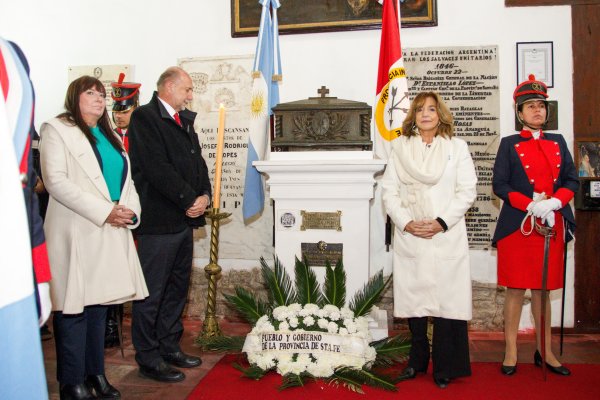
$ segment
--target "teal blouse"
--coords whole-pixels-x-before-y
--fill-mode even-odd
[[[97,126],[90,129],[97,142],[96,147],[102,161],[102,172],[110,194],[112,201],[119,201],[121,194],[122,177],[124,168],[124,160],[119,151],[115,149],[106,137],[105,137]]]

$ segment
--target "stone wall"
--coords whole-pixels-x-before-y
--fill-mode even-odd
[[[475,331],[503,331],[503,316],[502,311],[505,291],[494,284],[489,284],[473,281],[472,285],[473,291],[473,318],[470,322],[470,330]],[[217,284],[217,304],[216,313],[219,318],[224,318],[229,321],[244,321],[235,310],[228,306],[222,293],[230,294],[234,293],[235,287],[240,286],[256,294],[263,299],[267,299],[267,292],[262,280],[260,269],[255,268],[251,270],[233,270],[223,273]],[[203,268],[194,267],[192,272],[191,285],[186,309],[183,314],[188,318],[199,319],[204,319],[206,308],[206,302],[207,280]],[[405,326],[405,321],[392,319],[393,298],[391,284],[383,297],[379,307],[388,311],[389,326],[400,327]]]

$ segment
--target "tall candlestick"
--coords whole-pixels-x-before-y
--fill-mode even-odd
[[[217,136],[217,146],[216,151],[215,172],[214,184],[213,201],[213,207],[219,208],[220,200],[221,181],[222,169],[222,164],[224,141],[224,133],[225,111],[225,106],[221,103],[219,107],[219,122]]]

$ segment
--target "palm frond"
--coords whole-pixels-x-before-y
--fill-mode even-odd
[[[247,368],[242,367],[241,365],[237,363],[233,363],[232,366],[239,371],[247,378],[253,379],[255,380],[259,380],[269,371],[266,371],[256,365],[255,364],[251,365]]]
[[[345,303],[346,293],[346,274],[343,268],[343,264],[341,259],[339,259],[336,264],[335,268],[332,268],[330,263],[326,260],[326,270],[323,291],[323,298],[320,305],[331,304],[336,306],[339,308],[343,307]]]
[[[296,295],[292,285],[292,281],[277,257],[274,258],[274,269],[270,268],[262,256],[260,260],[263,279],[269,291],[269,301],[274,307],[288,305],[294,303],[296,300]]]
[[[340,367],[335,370],[333,377],[338,379],[347,387],[354,391],[350,386],[355,388],[357,387],[361,390],[357,393],[363,393],[360,385],[366,384],[366,385],[379,388],[390,391],[397,391],[396,387],[389,377],[382,376],[370,371],[363,369],[357,369],[350,367]]]
[[[391,275],[384,282],[383,275],[383,271],[381,270],[368,281],[360,291],[356,293],[350,304],[350,309],[354,312],[356,317],[368,314],[373,306],[380,301],[384,291],[390,282],[391,280]]]
[[[196,339],[195,343],[204,349],[202,350],[209,351],[232,353],[237,353],[241,352],[245,341],[245,336],[224,336],[204,337],[200,336]]]
[[[326,377],[326,381],[329,385],[337,387],[341,384],[342,386],[355,393],[364,394],[362,387],[363,383],[359,378],[357,381],[356,377],[349,376],[342,371],[338,374],[337,370],[334,374],[327,378]]]
[[[242,287],[236,287],[235,289],[236,295],[231,295],[223,294],[227,301],[238,311],[244,316],[248,323],[253,325],[257,322],[259,318],[267,313],[269,306],[264,302],[254,297],[254,295]]]
[[[296,256],[295,261],[295,284],[297,292],[297,301],[303,305],[311,303],[317,305],[320,301],[321,294],[319,285],[317,281],[316,275],[310,267],[306,258],[301,262]]]
[[[316,378],[311,374],[307,372],[303,372],[299,374],[288,373],[282,377],[282,383],[277,390],[281,391],[293,387],[297,387],[304,386],[307,380],[316,380]]]
[[[385,338],[370,344],[376,351],[377,355],[373,367],[387,367],[397,363],[403,362],[407,360],[411,344],[409,338],[403,335],[396,335],[396,336]]]

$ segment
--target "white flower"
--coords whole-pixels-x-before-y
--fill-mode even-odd
[[[288,309],[289,317],[296,316],[298,315],[299,311],[301,311],[303,306],[297,303],[294,303],[290,305],[289,304]]]
[[[272,314],[274,318],[280,321],[284,321],[286,319],[288,312],[288,307],[284,306],[279,306],[274,309]]]
[[[258,356],[254,361],[255,364],[259,367],[264,370],[268,370],[274,367],[275,365],[275,361],[272,354],[265,354],[267,355]]]
[[[318,313],[320,309],[318,305],[310,303],[305,305],[304,305],[303,309],[299,311],[299,315],[303,317],[309,316],[310,315],[314,315]]]
[[[327,329],[327,327],[329,323],[329,321],[323,318],[320,318],[317,323],[318,323],[319,328],[323,329]]]
[[[351,319],[345,319],[343,322],[344,325],[350,334],[353,334],[357,332],[357,327],[353,320]]]
[[[348,335],[348,333],[349,333],[347,329],[342,327],[343,328],[339,328],[339,334],[342,335]]]
[[[335,311],[332,311],[329,316],[329,317],[332,321],[336,321],[340,319],[341,316],[339,312]]]
[[[329,322],[327,326],[327,331],[330,333],[337,333],[338,329],[338,325],[334,322]]]
[[[341,312],[342,318],[346,319],[350,318],[354,318],[354,313],[350,308],[343,306],[340,311]]]
[[[303,319],[303,321],[304,325],[308,327],[313,326],[315,322],[315,320],[312,316],[308,316]]]
[[[299,321],[297,317],[293,317],[289,319],[289,326],[293,328],[297,328],[299,323]]]
[[[339,308],[333,305],[329,304],[323,307],[323,311],[327,314],[325,315],[330,315],[335,312],[338,313],[340,312]]]
[[[283,322],[279,324],[279,331],[289,331],[289,324],[287,322]]]

